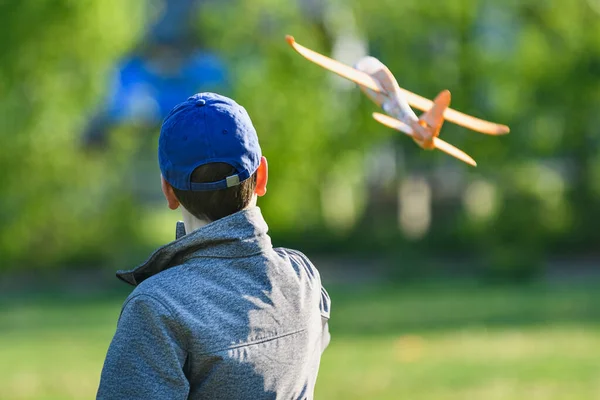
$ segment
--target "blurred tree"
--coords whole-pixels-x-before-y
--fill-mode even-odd
[[[133,223],[127,195],[115,195],[119,178],[118,166],[126,162],[127,143],[121,143],[105,158],[97,159],[92,155],[82,153],[78,147],[78,136],[89,111],[105,88],[107,74],[117,58],[127,51],[141,34],[147,15],[146,2],[131,0],[92,0],[88,1],[41,0],[37,1],[0,1],[0,114],[0,142],[0,270],[19,264],[28,267],[45,267],[72,257],[109,255],[118,238],[123,236]]]
[[[600,218],[600,138],[597,134],[600,121],[600,8],[595,0],[573,0],[566,9],[551,2],[484,0],[433,1],[309,0],[290,2],[275,0],[204,0],[200,6],[196,32],[202,43],[227,59],[231,73],[231,96],[247,108],[259,132],[273,181],[268,196],[260,200],[274,234],[308,249],[379,252],[430,255],[480,255],[491,278],[530,279],[540,270],[545,253],[593,251],[600,238],[594,222]],[[0,131],[2,147],[0,154],[0,267],[15,265],[38,266],[87,257],[101,261],[114,252],[124,253],[134,240],[125,237],[140,234],[138,220],[147,216],[132,200],[132,154],[153,152],[155,135],[141,140],[131,127],[111,136],[108,152],[100,155],[80,151],[78,134],[105,88],[109,68],[134,43],[149,16],[145,2],[41,0],[37,2],[0,2],[0,94]],[[406,138],[373,122],[369,113],[376,109],[354,86],[298,56],[284,42],[285,33],[294,35],[300,43],[350,64],[367,54],[380,58],[393,71],[402,87],[430,97],[446,87],[452,91],[454,108],[512,126],[512,135],[500,138],[485,137],[446,123],[441,135],[479,160],[479,167],[473,170],[442,154],[423,152]],[[398,227],[410,212],[399,213],[409,188],[416,187],[422,197],[416,201],[422,234],[407,234]]]

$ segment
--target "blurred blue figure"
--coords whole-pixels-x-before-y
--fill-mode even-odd
[[[113,86],[106,102],[97,116],[93,118],[84,136],[85,146],[102,146],[105,142],[107,132],[110,127],[118,124],[157,125],[180,100],[200,91],[208,91],[227,92],[227,80],[226,67],[217,55],[197,50],[185,55],[176,47],[158,44],[141,54],[135,54],[121,63],[113,80]]]
[[[160,46],[153,49],[151,57],[146,58],[135,55],[122,63],[114,80],[116,84],[108,102],[107,113],[114,122],[128,121],[135,121],[155,123],[163,118],[180,100],[195,93],[200,87],[204,91],[213,90],[225,83],[225,67],[216,55],[197,51],[188,57],[178,53],[178,51],[166,46]]]

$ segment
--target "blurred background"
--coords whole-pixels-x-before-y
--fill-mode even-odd
[[[233,97],[250,112],[270,167],[269,194],[259,201],[276,245],[298,248],[314,260],[332,297],[332,343],[323,356],[316,396],[321,399],[600,399],[600,0],[543,1],[469,0],[344,0],[50,0],[0,1],[0,399],[94,399],[105,354],[114,331],[122,302],[131,289],[114,279],[114,270],[141,264],[153,249],[173,239],[179,213],[168,210],[161,194],[156,151],[161,120],[175,104],[200,91],[215,91]],[[487,137],[450,124],[443,126],[442,137],[472,155],[480,163],[476,169],[438,152],[423,152],[409,139],[372,121],[374,106],[354,85],[306,61],[285,44],[285,34],[293,34],[298,42],[350,65],[364,55],[374,55],[389,67],[402,87],[432,99],[443,88],[453,92],[453,108],[512,127],[510,136]]]

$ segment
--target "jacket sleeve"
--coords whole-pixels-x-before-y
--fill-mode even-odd
[[[138,294],[128,299],[123,307],[115,335],[110,345],[102,372],[100,384],[96,399],[109,399],[113,400],[124,399],[132,400],[139,399],[187,399],[189,391],[189,384],[184,373],[186,354],[178,337],[176,320],[167,308],[158,300],[145,294]]]

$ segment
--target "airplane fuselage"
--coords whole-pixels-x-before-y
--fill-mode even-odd
[[[373,101],[378,105],[389,115],[397,119],[407,125],[405,132],[413,137],[413,138],[422,148],[431,149],[434,147],[432,140],[432,135],[431,130],[426,125],[424,126],[410,106],[404,95],[403,95],[395,78],[386,66],[377,59],[373,57],[367,56],[358,61],[354,67],[358,70],[364,72],[371,76],[378,84],[382,92],[377,92],[364,86],[360,86],[362,91]]]

